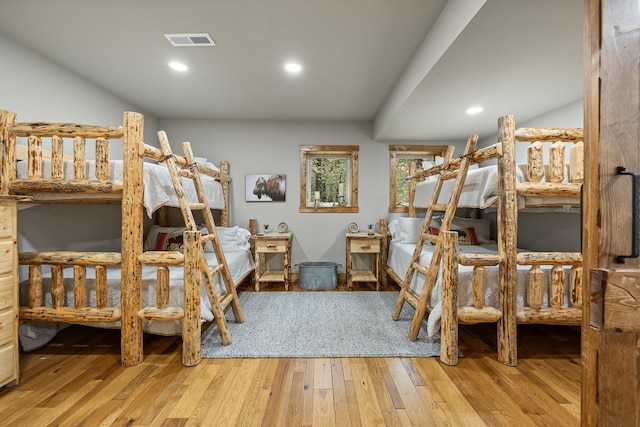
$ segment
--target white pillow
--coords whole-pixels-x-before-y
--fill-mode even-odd
[[[391,233],[392,239],[401,239],[401,243],[417,243],[424,220],[424,218],[417,218],[401,217],[390,222],[388,226],[389,230]],[[431,227],[439,227],[440,223],[436,221],[440,218],[434,215],[431,222]]]
[[[247,229],[236,226],[232,227],[223,227],[217,226],[216,228],[219,239],[224,252],[236,252],[242,249],[249,251],[250,249],[250,241],[251,233]],[[211,242],[207,242],[204,248],[206,252],[214,253],[213,247]],[[201,228],[203,234],[208,234],[208,229],[205,227]]]
[[[204,162],[203,165],[208,168],[218,172],[220,171],[219,167],[212,163],[207,161],[208,162]]]
[[[487,243],[492,242],[490,235],[490,221],[487,219],[475,219],[458,217],[454,217],[451,228],[453,230],[464,230],[468,228],[473,228],[475,232],[477,239],[478,243]],[[441,224],[441,218],[438,218],[438,223],[437,228],[440,228]]]
[[[196,163],[205,164],[207,162],[207,158],[203,157],[194,157],[194,159]]]
[[[237,236],[238,240],[238,246],[247,250],[250,250],[251,246],[250,245],[250,241],[251,235],[250,231],[244,228],[239,227]]]
[[[398,239],[401,237],[400,232],[400,227],[399,222],[396,218],[388,224],[388,229],[391,234],[391,238],[394,239]]]
[[[400,236],[402,243],[417,243],[422,227],[425,218],[412,218],[402,217],[398,219],[400,231]]]
[[[238,225],[233,227],[216,227],[217,234],[223,250],[223,252],[235,252],[239,251],[240,247],[238,243]],[[210,241],[205,246],[205,252],[213,252],[213,247]]]

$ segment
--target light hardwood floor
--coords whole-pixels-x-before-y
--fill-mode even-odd
[[[21,379],[19,386],[0,389],[0,426],[86,425],[223,426],[334,426],[412,425],[417,426],[526,426],[530,425],[579,426],[580,390],[580,335],[578,329],[558,326],[524,326],[519,328],[519,362],[517,367],[506,367],[496,361],[496,327],[479,325],[460,327],[461,349],[465,355],[455,367],[444,366],[437,358],[330,358],[308,359],[205,359],[196,367],[184,368],[180,362],[180,339],[175,337],[145,336],[145,362],[133,367],[121,368],[119,356],[119,332],[74,326],[62,332],[43,349],[20,355]],[[281,290],[273,286],[265,290]]]

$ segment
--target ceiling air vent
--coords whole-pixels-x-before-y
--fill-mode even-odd
[[[176,47],[182,47],[205,46],[216,46],[216,44],[208,33],[187,33],[183,34],[163,34],[171,44]]]

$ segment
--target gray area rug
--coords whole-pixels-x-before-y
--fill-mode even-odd
[[[202,358],[306,357],[428,357],[439,356],[440,342],[439,337],[431,341],[426,335],[426,321],[421,329],[417,342],[410,341],[407,337],[414,308],[405,303],[399,320],[395,321],[390,317],[398,294],[394,292],[242,292],[239,297],[246,321],[236,324],[231,309],[226,309],[226,316],[233,343],[227,346],[221,344],[219,332],[214,323],[202,336]]]

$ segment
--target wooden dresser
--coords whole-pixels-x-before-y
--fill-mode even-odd
[[[18,328],[18,277],[17,272],[18,268],[17,253],[17,216],[16,201],[9,199],[0,199],[0,387],[13,383],[17,384],[19,377]]]

